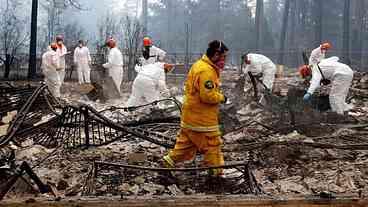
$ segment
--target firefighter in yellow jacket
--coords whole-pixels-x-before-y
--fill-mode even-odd
[[[210,42],[206,54],[194,64],[188,74],[185,86],[185,96],[182,109],[181,122],[181,128],[176,140],[175,148],[168,153],[164,158],[165,166],[174,168],[176,163],[191,160],[194,158],[197,152],[204,154],[204,166],[220,166],[224,164],[224,159],[221,150],[222,141],[218,118],[219,112],[219,105],[226,102],[226,98],[220,90],[220,73],[224,68],[226,56],[228,49],[222,41],[215,40]],[[211,175],[218,176],[222,174],[222,170],[211,170]]]

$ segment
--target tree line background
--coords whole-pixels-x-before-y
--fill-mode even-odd
[[[134,57],[139,53],[141,45],[141,38],[146,34],[152,37],[156,44],[177,57],[203,53],[209,41],[215,39],[223,40],[231,48],[230,62],[239,64],[241,54],[248,52],[258,52],[270,57],[276,63],[294,67],[303,64],[301,54],[303,50],[309,51],[325,41],[332,42],[333,48],[329,54],[339,56],[342,61],[350,65],[356,70],[367,71],[368,55],[367,15],[368,0],[147,0],[109,0],[99,1],[77,0],[39,0],[38,44],[38,53],[41,54],[57,34],[63,34],[68,48],[74,48],[79,39],[86,39],[91,50],[98,54],[106,51],[102,47],[106,38],[113,36],[118,39],[120,47],[129,54],[128,66],[134,65]],[[8,77],[12,67],[21,67],[20,61],[26,62],[29,44],[30,14],[30,0],[0,0],[0,65],[3,77]],[[93,13],[96,27],[88,27],[92,20],[75,16],[87,12]]]
[[[163,0],[150,5],[151,15],[149,19],[148,29],[155,38],[160,39],[163,47],[172,52],[183,52],[188,36],[190,40],[190,52],[201,52],[210,39],[222,39],[228,44],[237,57],[232,57],[240,59],[238,53],[249,52],[259,52],[271,57],[277,64],[285,64],[292,67],[302,64],[302,51],[317,48],[322,41],[332,42],[333,48],[329,55],[338,55],[343,62],[353,65],[355,69],[366,70],[367,60],[367,9],[368,0],[247,0]]]

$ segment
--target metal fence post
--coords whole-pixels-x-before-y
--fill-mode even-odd
[[[82,108],[82,109],[84,116],[84,124],[85,138],[85,142],[86,148],[89,148],[90,144],[89,132],[89,128],[88,124],[89,124],[88,120],[89,118],[88,109],[85,107]]]

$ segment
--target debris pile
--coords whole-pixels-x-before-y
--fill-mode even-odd
[[[256,169],[255,174],[258,181],[266,193],[277,196],[298,195],[316,195],[322,192],[328,192],[338,195],[347,195],[357,197],[366,197],[368,193],[368,174],[364,167],[368,162],[368,135],[368,110],[367,106],[368,100],[365,94],[367,90],[362,88],[367,86],[368,81],[367,74],[356,73],[351,90],[350,100],[355,106],[348,118],[325,112],[317,111],[312,109],[296,111],[300,114],[299,121],[291,125],[290,116],[274,107],[273,110],[268,110],[254,102],[247,102],[253,95],[250,83],[244,86],[246,92],[243,96],[236,93],[236,97],[246,97],[239,101],[242,106],[236,115],[243,124],[239,129],[224,136],[227,159],[244,157],[246,155],[253,163]],[[288,88],[302,85],[295,76],[284,76],[281,81],[277,80],[275,90]],[[328,93],[328,88],[321,88],[318,93],[320,97]],[[287,97],[286,93],[280,92],[279,97]],[[231,146],[238,142],[238,147]]]
[[[225,130],[223,150],[227,164],[240,163],[247,166],[239,170],[239,167],[225,169],[225,180],[218,183],[208,183],[206,170],[199,170],[202,157],[198,156],[193,163],[186,163],[179,168],[197,168],[191,171],[168,173],[164,170],[160,172],[162,158],[174,143],[176,134],[179,129],[180,111],[176,99],[162,101],[138,108],[125,108],[124,102],[128,97],[128,92],[119,100],[103,102],[92,101],[87,97],[77,93],[77,89],[65,92],[65,105],[56,110],[57,114],[47,113],[32,123],[31,131],[15,132],[16,137],[0,149],[0,164],[3,169],[9,169],[26,161],[43,183],[47,184],[50,194],[58,197],[105,196],[118,196],[191,195],[199,195],[205,193],[242,194],[259,192],[274,196],[318,195],[322,193],[360,197],[368,197],[368,172],[366,168],[368,161],[368,104],[367,95],[368,74],[356,73],[348,100],[355,105],[348,117],[339,117],[317,107],[313,108],[302,105],[299,94],[303,94],[303,87],[294,73],[278,78],[275,87],[275,95],[264,95],[265,102],[260,101],[261,96],[255,99],[252,86],[246,79],[233,72],[225,74],[223,89],[231,101],[221,109],[221,119]],[[20,196],[16,186],[7,193],[7,198],[15,198]],[[27,132],[40,133],[40,128],[43,133],[42,139],[36,139]],[[328,88],[322,88],[317,95],[317,99],[327,94]],[[25,177],[33,190],[25,192],[34,195],[34,182]],[[2,119],[12,124],[20,116]],[[53,140],[52,145],[44,140]],[[294,89],[293,99],[289,98]],[[0,141],[4,139],[5,135],[0,137]],[[243,174],[249,169],[248,175]]]

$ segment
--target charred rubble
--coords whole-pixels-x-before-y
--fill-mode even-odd
[[[45,86],[16,86],[9,84],[0,85],[1,118],[0,153],[1,195],[6,199],[11,199],[19,196],[40,194],[46,197],[116,196],[191,195],[209,194],[264,195],[278,196],[319,195],[323,192],[340,196],[364,197],[368,195],[368,172],[366,168],[368,161],[368,74],[356,73],[349,95],[349,101],[356,106],[348,115],[342,116],[329,112],[328,88],[322,88],[316,94],[312,105],[303,105],[302,98],[305,89],[294,74],[278,77],[273,95],[264,93],[260,86],[254,87],[245,75],[239,78],[237,73],[228,72],[224,76],[223,89],[232,102],[221,107],[221,121],[224,127],[224,150],[226,166],[222,166],[225,170],[225,180],[210,181],[206,176],[208,168],[200,167],[201,155],[191,163],[186,163],[174,170],[162,168],[161,158],[174,144],[180,121],[180,96],[155,102],[144,106],[129,108],[117,103],[99,102],[95,96],[89,101],[90,90],[79,96],[81,101],[75,101],[70,93],[66,95],[66,101],[60,101],[52,97]],[[96,90],[93,95],[100,93]]]

